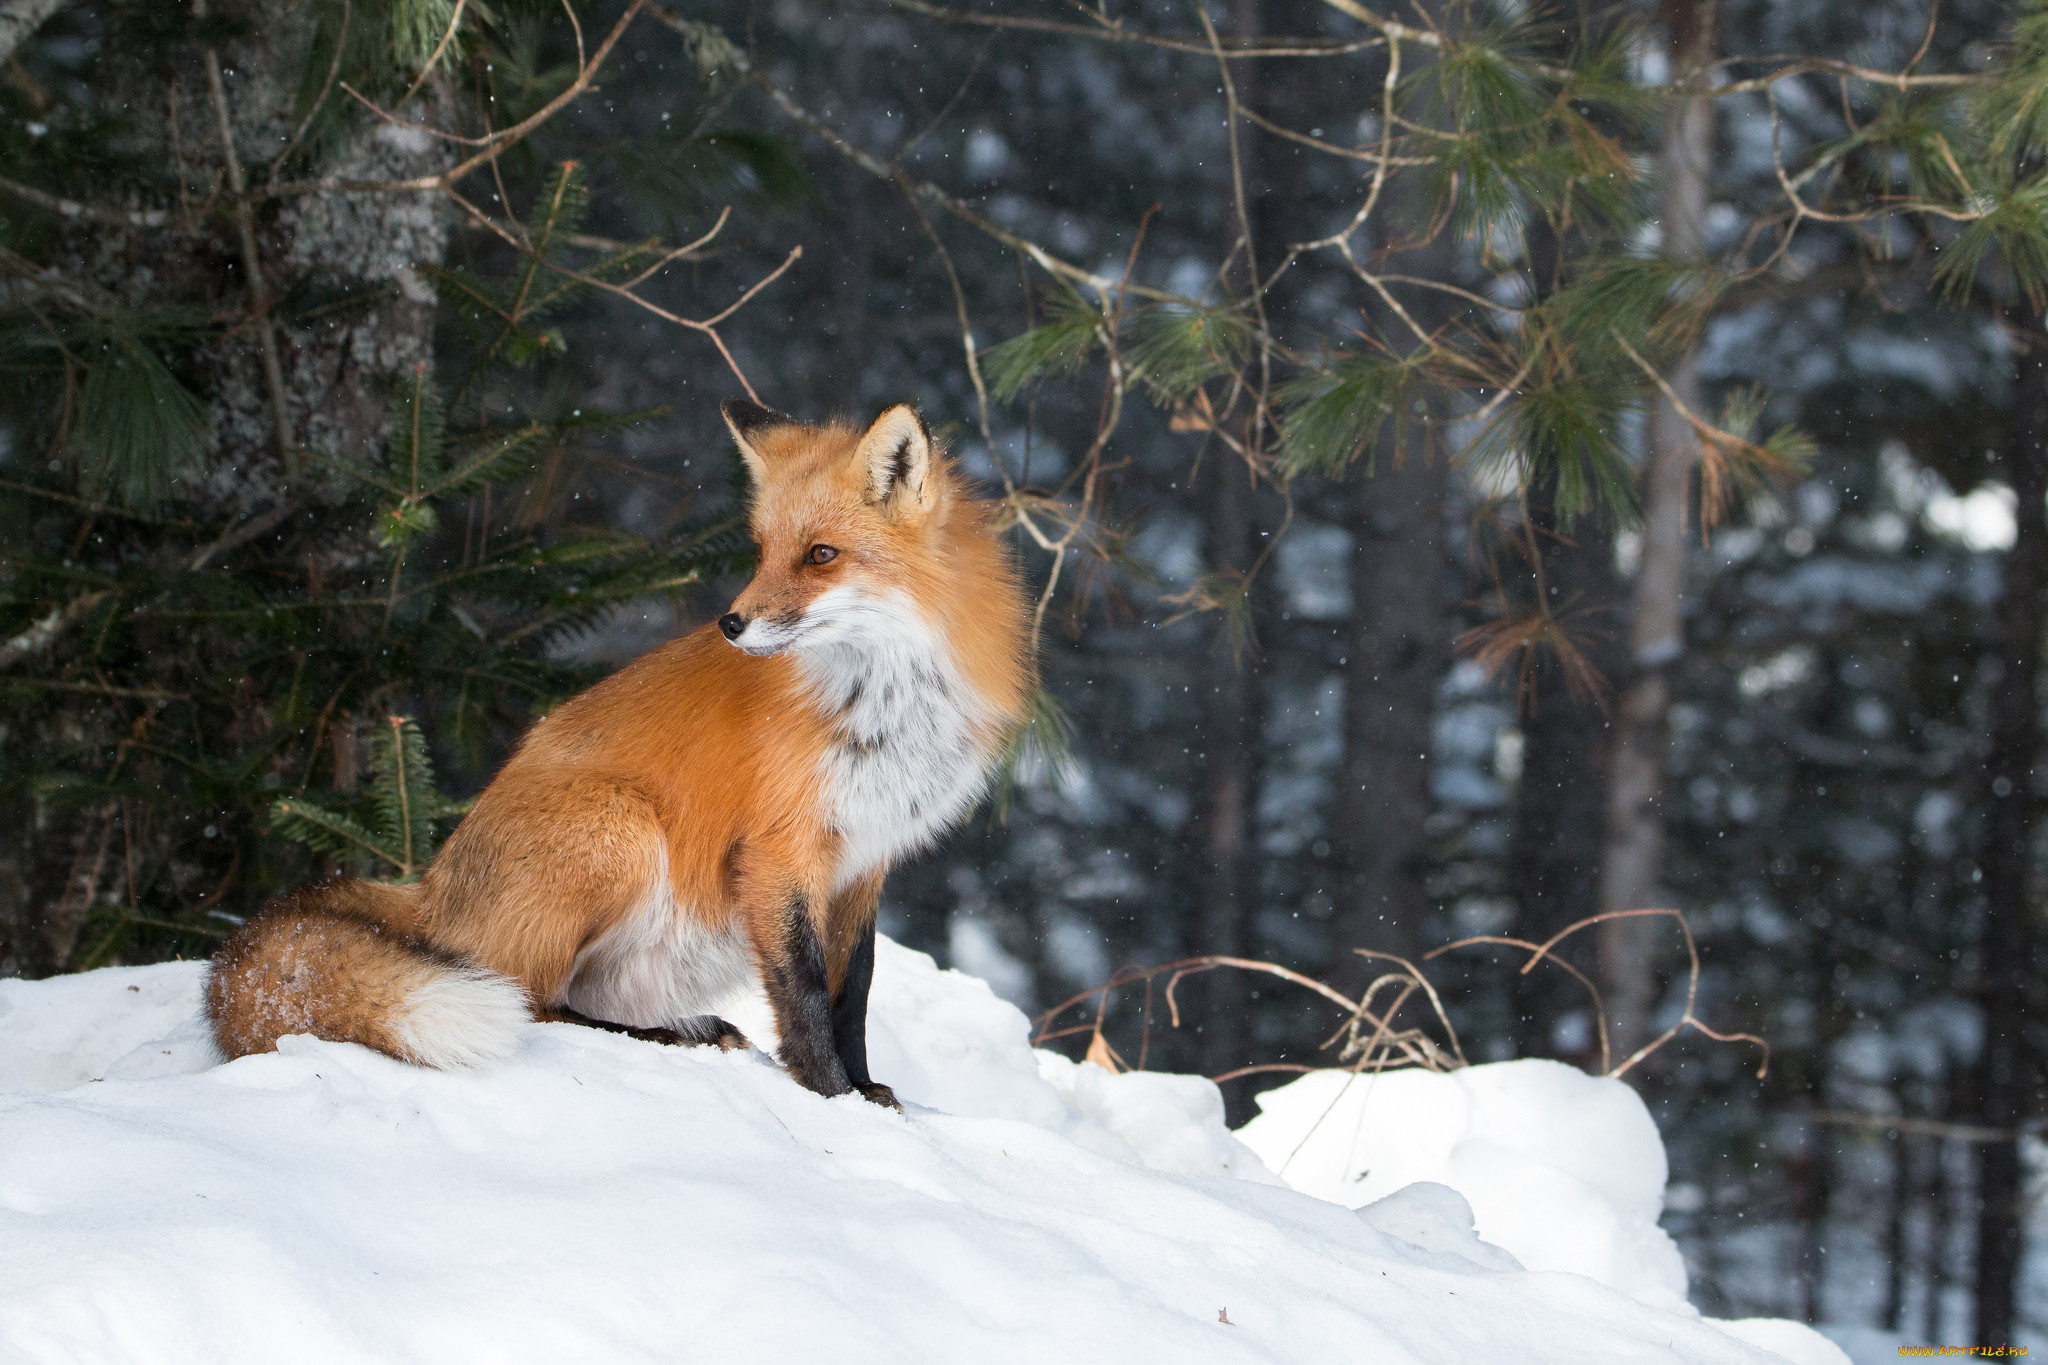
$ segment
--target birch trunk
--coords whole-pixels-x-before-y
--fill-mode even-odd
[[[1609,774],[1600,897],[1603,912],[1659,905],[1665,822],[1664,770],[1671,667],[1685,650],[1681,600],[1686,570],[1688,495],[1699,442],[1672,401],[1660,394],[1652,411],[1644,476],[1641,555],[1632,593],[1627,643],[1629,675],[1617,701],[1615,745]],[[1663,250],[1673,260],[1695,261],[1705,254],[1702,236],[1714,113],[1710,99],[1678,97],[1671,102],[1661,160]],[[1600,981],[1618,1061],[1648,1038],[1655,993],[1654,920],[1612,920],[1600,925]],[[1669,33],[1670,70],[1674,82],[1701,80],[1714,61],[1715,0],[1668,0],[1662,8]],[[1688,353],[1665,377],[1680,402],[1698,412],[1699,384],[1695,358]]]

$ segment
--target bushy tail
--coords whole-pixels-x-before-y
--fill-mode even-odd
[[[217,1044],[227,1059],[273,1049],[284,1034],[305,1033],[329,1040],[358,1042],[409,1062],[438,1067],[475,1066],[508,1055],[531,1016],[528,998],[517,982],[437,951],[405,931],[415,912],[413,888],[347,881],[317,886],[275,903],[237,932],[216,955],[209,971],[206,1006]]]

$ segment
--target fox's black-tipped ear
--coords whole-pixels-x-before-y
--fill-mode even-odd
[[[929,430],[919,413],[909,404],[899,404],[882,413],[859,442],[854,457],[862,472],[868,501],[893,514],[903,510],[929,511],[937,500],[938,480],[933,476],[936,456]]]
[[[761,435],[777,427],[797,424],[795,419],[749,400],[733,399],[722,402],[720,410],[753,479],[758,483],[765,475],[766,466],[756,442]]]

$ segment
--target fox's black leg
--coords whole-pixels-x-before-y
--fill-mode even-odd
[[[645,1041],[678,1046],[717,1045],[722,1051],[750,1046],[747,1040],[734,1026],[715,1015],[699,1015],[680,1021],[672,1027],[636,1027],[593,1018],[565,1006],[546,1011],[544,1018],[621,1034]]]
[[[824,955],[807,900],[800,895],[791,897],[785,908],[781,942],[772,953],[764,953],[764,985],[775,1012],[780,1041],[779,1056],[784,1069],[803,1086],[826,1096],[842,1094],[852,1088],[834,1044],[833,1018]]]
[[[871,918],[862,932],[849,959],[838,992],[832,1002],[831,1017],[834,1046],[851,1085],[871,1101],[901,1110],[901,1106],[888,1086],[873,1081],[868,1068],[866,1034],[868,1001],[872,982],[876,944],[876,924]]]

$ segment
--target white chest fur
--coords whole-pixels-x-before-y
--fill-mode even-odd
[[[931,842],[970,808],[983,790],[993,763],[984,702],[961,677],[946,648],[905,603],[873,603],[857,630],[833,632],[837,639],[799,651],[799,663],[817,703],[834,727],[834,738],[820,765],[829,819],[841,841],[835,891]]]

